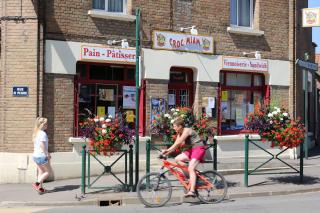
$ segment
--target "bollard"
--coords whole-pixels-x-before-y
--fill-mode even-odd
[[[243,166],[245,166],[244,170],[245,168],[244,175],[244,184],[247,188],[248,186],[248,167],[249,161],[248,163],[249,157],[249,135],[245,135],[245,165]]]
[[[81,182],[81,192],[84,196],[85,192],[85,183],[86,167],[86,145],[83,145],[82,148],[82,167]]]
[[[304,149],[304,144],[302,143],[304,143],[303,141],[300,145],[300,183],[303,183],[303,164],[304,152],[303,147]]]
[[[150,157],[151,145],[151,141],[148,139],[146,142],[146,172],[147,174],[150,173]]]
[[[132,192],[133,188],[133,145],[131,145],[133,144],[129,145],[129,184]]]
[[[217,140],[215,139],[213,139],[213,156],[214,154],[213,163],[213,168],[216,172],[217,170]]]

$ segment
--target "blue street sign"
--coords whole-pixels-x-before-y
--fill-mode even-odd
[[[296,60],[296,64],[303,68],[309,69],[310,70],[317,71],[318,69],[318,64],[316,63],[309,62],[298,59]]]
[[[15,86],[17,87],[13,87],[13,96],[16,97],[25,97],[29,96],[29,91],[28,87],[22,86]]]

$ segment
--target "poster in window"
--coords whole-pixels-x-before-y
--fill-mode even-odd
[[[215,98],[213,97],[208,97],[208,107],[212,109],[215,108]]]
[[[242,113],[242,109],[241,107],[237,107],[236,110],[236,126],[240,127],[244,126],[244,119]]]
[[[206,107],[204,108],[208,107],[208,97],[202,97],[202,107]]]
[[[228,91],[222,91],[221,97],[221,101],[228,101]]]
[[[99,100],[102,101],[114,101],[114,90],[112,89],[99,89]]]
[[[168,105],[176,105],[175,100],[175,94],[169,94],[168,97]]]
[[[222,119],[230,119],[230,113],[228,107],[228,103],[226,102],[221,102],[221,109],[222,115]]]
[[[164,98],[151,98],[151,114],[150,119],[151,117],[151,124],[152,122],[155,118],[156,117],[162,113],[165,113],[166,109],[166,105],[165,100]]]
[[[109,107],[108,108],[108,115],[111,115],[113,119],[114,117],[115,119],[115,107],[111,106]]]
[[[123,108],[126,109],[135,109],[136,97],[136,88],[133,86],[123,86]]]
[[[103,106],[97,106],[97,116],[100,117],[105,116],[105,107]]]
[[[129,123],[133,123],[134,121],[135,116],[133,111],[132,110],[128,110],[127,112],[126,110],[126,122]]]

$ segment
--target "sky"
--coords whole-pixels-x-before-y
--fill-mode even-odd
[[[316,48],[316,52],[319,53],[320,53],[320,27],[313,27],[312,30],[312,38],[313,42],[314,42],[319,46]],[[320,0],[309,0],[309,6],[307,7],[312,8],[320,8]]]

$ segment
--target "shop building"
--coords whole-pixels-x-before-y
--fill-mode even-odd
[[[243,122],[247,113],[253,110],[255,104],[271,103],[288,108],[294,116],[302,116],[302,111],[301,73],[296,70],[295,59],[300,58],[308,51],[313,58],[314,50],[311,40],[311,29],[301,27],[301,9],[307,7],[307,1],[280,0],[184,1],[92,0],[80,1],[31,1],[22,5],[19,0],[6,1],[0,6],[1,16],[0,129],[0,148],[3,158],[17,158],[19,162],[12,164],[12,182],[32,181],[33,175],[31,155],[33,146],[31,137],[35,116],[46,116],[49,120],[48,133],[50,142],[49,151],[54,152],[52,165],[56,173],[54,178],[66,178],[58,172],[70,168],[80,168],[79,156],[73,152],[74,146],[68,139],[79,137],[78,125],[84,117],[87,109],[98,115],[122,113],[128,113],[128,124],[134,122],[135,112],[135,40],[135,21],[134,10],[137,6],[141,8],[141,64],[140,123],[141,135],[149,135],[149,127],[152,114],[153,100],[164,103],[165,108],[174,107],[193,107],[198,114],[204,111],[208,113],[217,124],[220,134],[238,134],[244,131]],[[21,90],[27,95],[13,96],[15,90]],[[0,182],[9,181],[7,176],[0,176]],[[311,127],[316,121],[310,115]],[[70,177],[79,174],[75,171]]]

